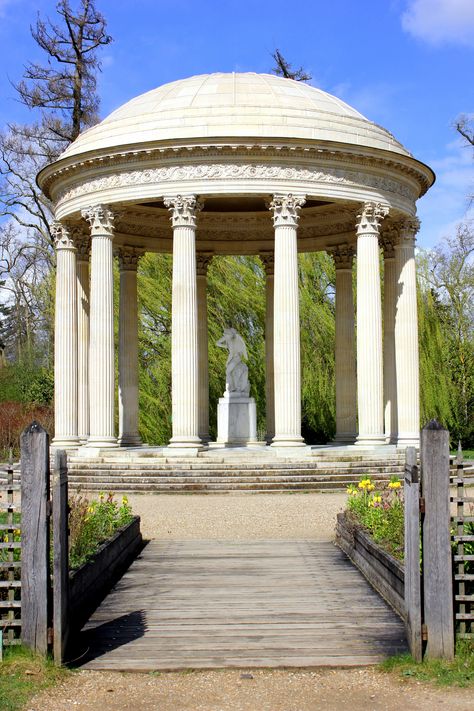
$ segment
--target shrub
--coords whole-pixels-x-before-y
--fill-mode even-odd
[[[11,401],[0,402],[0,461],[4,461],[8,459],[10,449],[13,449],[13,455],[18,457],[19,451],[20,435],[25,428],[35,419],[53,436],[54,424],[53,408],[49,406],[41,406]]]
[[[79,567],[93,556],[104,541],[113,536],[116,531],[134,518],[127,497],[123,496],[120,505],[114,498],[113,492],[109,492],[107,496],[100,492],[98,500],[91,501],[87,498],[79,494],[69,499],[70,512],[69,517],[69,566],[71,570]]]

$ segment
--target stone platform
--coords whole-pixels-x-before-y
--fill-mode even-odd
[[[159,493],[263,493],[325,491],[345,491],[348,484],[357,482],[362,475],[370,475],[375,482],[387,480],[394,475],[403,476],[405,453],[390,445],[364,450],[354,446],[339,447],[335,446],[307,447],[281,450],[266,446],[262,442],[261,446],[220,448],[211,446],[194,457],[168,457],[166,448],[121,448],[101,451],[99,456],[87,457],[87,450],[71,452],[68,458],[70,487],[86,490],[104,490]]]

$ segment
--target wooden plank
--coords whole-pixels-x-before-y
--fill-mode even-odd
[[[69,571],[68,548],[68,489],[67,458],[65,450],[56,450],[55,455],[52,482],[53,510],[53,628],[54,632],[53,643],[53,654],[55,664],[61,666],[64,661],[69,635]]]
[[[90,650],[84,666],[93,669],[163,669],[285,666],[362,665],[381,661],[393,652],[407,649],[403,623],[366,583],[361,575],[333,544],[298,542],[155,542],[149,544],[87,623],[82,644]]]
[[[22,432],[20,440],[21,450],[21,488],[23,539],[21,574],[22,588],[22,642],[28,647],[41,654],[47,654],[48,648],[49,600],[49,525],[47,511],[49,496],[49,435],[36,421]]]
[[[424,612],[428,635],[426,657],[452,659],[454,654],[453,585],[452,574],[449,499],[449,432],[433,419],[421,432],[421,446],[422,494],[425,500],[425,512],[423,522],[423,546]]]

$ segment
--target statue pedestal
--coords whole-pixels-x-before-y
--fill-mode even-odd
[[[226,392],[223,397],[219,399],[217,417],[217,428],[218,432],[217,443],[225,445],[244,445],[257,442],[256,417],[256,404],[254,398],[248,397],[245,393]]]

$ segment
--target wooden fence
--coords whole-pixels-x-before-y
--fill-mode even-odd
[[[461,639],[474,639],[474,497],[466,495],[465,488],[464,466],[462,459],[462,453],[458,453],[456,464],[456,472],[452,483],[455,488],[455,492],[451,499],[455,512],[452,517],[453,527],[453,539],[455,548],[454,555],[454,585],[455,619],[457,626],[457,636]]]
[[[3,496],[0,501],[0,648],[0,660],[2,646],[8,646],[20,644],[21,618],[20,620],[21,603],[20,599],[21,583],[19,576],[20,569],[21,543],[19,537],[21,526],[19,519],[20,513],[20,506],[18,501],[20,485],[14,482],[14,475],[13,464],[11,460],[6,469],[6,481],[0,482],[0,492]]]

